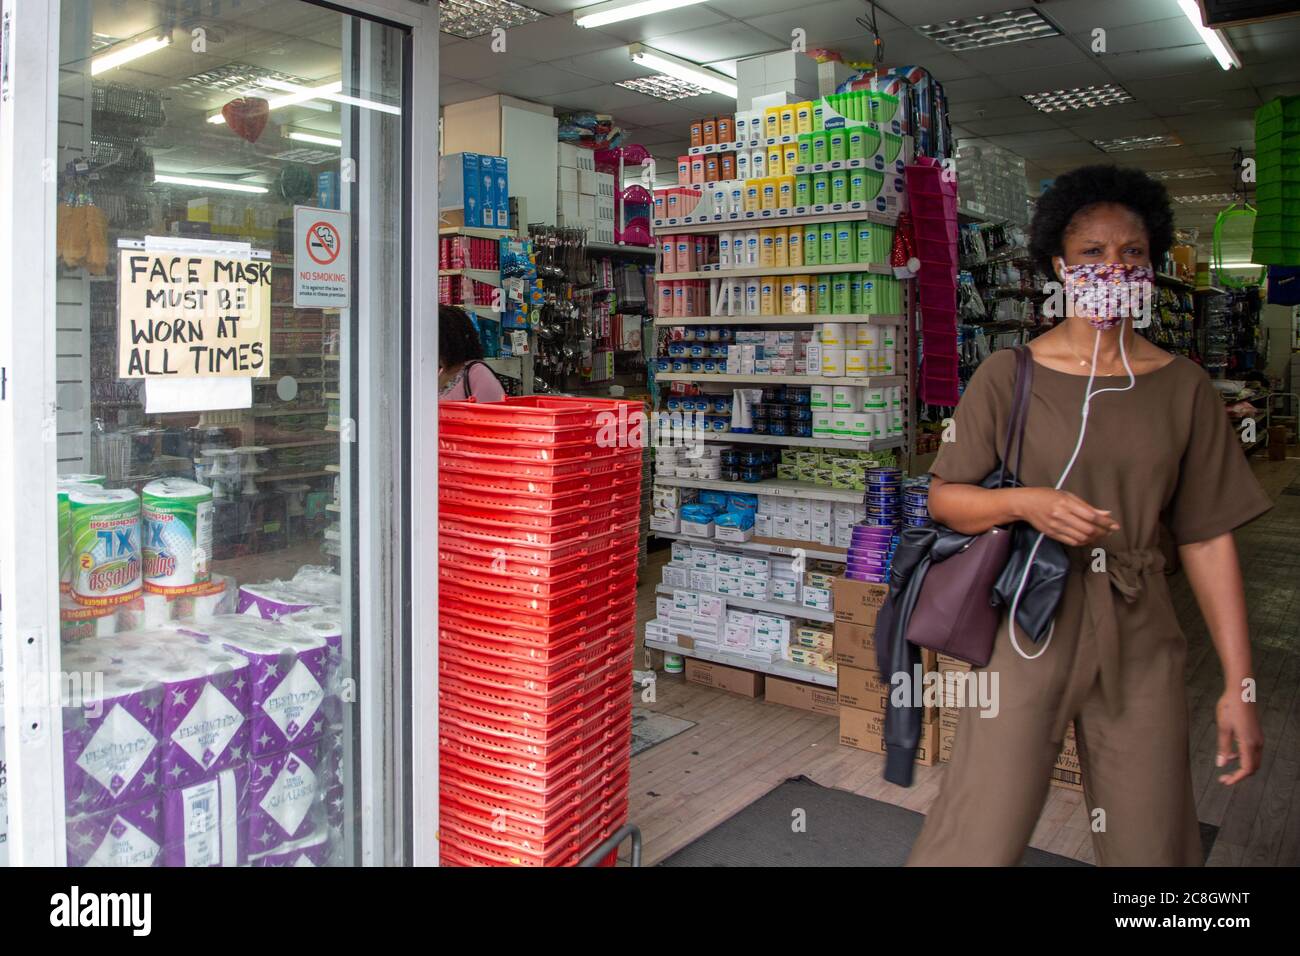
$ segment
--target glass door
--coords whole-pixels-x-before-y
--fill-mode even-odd
[[[409,422],[404,396],[409,329],[410,29],[295,0],[183,3],[136,0],[63,0],[47,28],[57,59],[57,121],[48,132],[44,168],[53,240],[41,255],[47,307],[28,316],[37,340],[13,329],[14,354],[40,355],[41,368],[5,374],[52,397],[39,448],[28,447],[35,476],[0,488],[18,514],[30,502],[34,566],[0,577],[23,608],[5,685],[24,697],[2,712],[21,726],[10,732],[12,803],[21,800],[24,861],[93,865],[350,865],[401,860],[407,797],[402,756],[409,693],[404,544]]]

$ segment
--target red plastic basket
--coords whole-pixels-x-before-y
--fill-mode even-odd
[[[612,476],[616,482],[628,478],[640,478],[641,463],[639,459],[605,469],[598,473],[586,472],[550,480],[518,476],[473,468],[462,469],[456,466],[440,468],[439,488],[453,487],[505,495],[553,497],[587,490],[607,484]],[[460,463],[457,459],[449,458],[449,462]]]
[[[603,503],[582,505],[548,513],[543,513],[478,506],[451,501],[440,503],[439,524],[441,529],[444,520],[466,522],[483,526],[487,533],[510,534],[521,532],[533,532],[574,536],[593,524],[602,530],[619,524],[622,519],[639,516],[640,500],[630,499],[627,506],[611,499]]]
[[[452,793],[454,798],[497,814],[540,824],[578,806],[595,792],[614,794],[629,772],[626,766],[612,770],[599,766],[586,775],[577,774],[563,784],[545,792],[521,789],[505,783],[467,775],[452,762],[440,762],[440,793]]]
[[[598,404],[589,400],[546,396],[519,396],[492,403],[460,402],[443,402],[439,404],[439,424],[455,422],[480,425],[529,425],[535,427],[563,427],[595,424],[601,408]]]
[[[500,450],[492,445],[486,452],[458,442],[458,448],[440,447],[439,462],[440,470],[475,471],[521,479],[556,480],[582,475],[595,475],[639,465],[644,461],[642,449],[622,449],[609,454],[606,450],[588,448],[588,453],[576,455],[562,460],[516,459],[500,454]]]
[[[440,726],[452,726],[468,732],[498,740],[502,748],[518,753],[537,753],[542,758],[571,744],[572,740],[587,734],[599,734],[603,728],[617,724],[631,713],[633,702],[631,694],[604,693],[576,713],[573,719],[548,725],[523,725],[455,706],[464,702],[449,698],[446,706],[439,709]]]
[[[613,574],[597,575],[593,583],[585,583],[545,596],[518,592],[498,587],[496,581],[489,578],[483,586],[475,586],[469,582],[454,579],[452,575],[442,574],[439,581],[439,602],[450,599],[481,605],[491,611],[500,610],[536,614],[548,619],[562,613],[574,603],[601,603],[612,608],[615,599],[626,596],[629,584],[635,591],[635,577],[627,574]]]
[[[576,441],[534,446],[530,446],[511,441],[497,441],[461,436],[447,436],[439,435],[440,452],[474,456],[499,462],[573,463],[589,461],[598,457],[605,451],[588,441]]]
[[[565,531],[547,534],[529,530],[495,529],[452,518],[439,517],[439,547],[494,561],[516,562],[544,569],[560,562],[588,556],[612,546],[614,536],[627,533],[640,524],[629,519],[610,528],[594,528],[584,524]]]
[[[459,712],[469,719],[477,720],[482,726],[495,728],[502,733],[514,733],[522,738],[526,732],[535,732],[541,740],[566,732],[575,724],[594,719],[604,712],[603,708],[613,709],[632,700],[627,687],[602,686],[591,694],[566,701],[553,712],[547,713],[531,708],[514,706],[497,699],[483,699],[461,693],[458,687],[443,687],[440,680],[439,693],[440,707]]]
[[[440,788],[439,815],[450,815],[502,833],[511,833],[531,840],[548,843],[557,835],[578,827],[581,820],[617,813],[626,807],[629,788],[629,780],[624,776],[619,782],[576,800],[570,809],[563,810],[551,818],[539,821],[522,819],[505,807],[488,808],[475,799],[462,799],[465,795],[451,788]]]
[[[611,503],[621,491],[619,484],[608,482],[599,487],[583,489],[572,493],[548,497],[540,496],[529,496],[514,492],[487,491],[444,485],[439,486],[439,510],[454,513],[465,507],[510,513],[518,512],[548,514],[571,513],[579,509],[587,509]]]
[[[618,532],[593,540],[599,545],[583,553],[552,561],[536,561],[513,558],[481,541],[468,542],[478,548],[462,549],[458,536],[448,535],[440,543],[438,568],[441,575],[453,570],[457,573],[511,579],[526,585],[545,585],[560,588],[585,575],[606,571],[610,565],[626,556],[637,556],[637,533]]]
[[[540,780],[552,779],[563,775],[573,766],[580,766],[586,771],[603,759],[615,760],[620,750],[630,750],[630,715],[620,724],[613,724],[599,734],[578,736],[567,742],[567,746],[549,755],[544,759],[531,755],[513,753],[509,748],[492,746],[484,741],[492,739],[463,732],[453,727],[440,732],[440,753],[451,753],[466,761],[503,772],[516,773]]]

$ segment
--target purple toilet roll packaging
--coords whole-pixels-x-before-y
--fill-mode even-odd
[[[69,866],[147,867],[162,865],[163,821],[159,793],[148,798],[106,810],[69,819],[66,824],[67,860]]]
[[[252,754],[259,755],[280,752],[318,739],[327,732],[329,650],[325,642],[302,629],[236,615],[216,617],[193,629],[205,635],[200,640],[218,644],[250,661],[250,745]]]
[[[62,691],[63,743],[66,810],[68,817],[101,812],[156,795],[159,788],[164,686],[157,671],[143,671],[115,661],[105,645],[117,638],[95,638],[64,648],[61,665],[68,678]]]
[[[327,749],[318,742],[279,753],[255,757],[250,761],[249,838],[250,853],[265,853],[313,834],[324,825],[324,796],[329,782]]]
[[[240,866],[248,860],[248,822],[249,768],[247,764],[239,764],[216,773],[209,779],[178,788],[165,790],[162,795],[163,832],[164,839],[163,865],[170,867],[189,867]]]
[[[331,845],[328,832],[321,831],[302,840],[284,845],[270,852],[256,855],[250,859],[250,865],[257,867],[322,867],[329,863]]]
[[[288,614],[328,604],[338,605],[341,600],[341,578],[327,568],[303,566],[290,581],[277,580],[243,585],[239,588],[236,613],[277,621]]]

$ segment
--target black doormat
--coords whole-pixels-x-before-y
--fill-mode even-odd
[[[823,787],[805,776],[789,779],[657,865],[672,867],[895,867],[903,865],[924,821],[923,814],[847,791]],[[1091,865],[1032,847],[1026,849],[1020,865],[1040,867],[1074,867]],[[1219,829],[1202,823],[1202,842],[1207,859]],[[794,832],[792,810],[804,810],[805,832]]]

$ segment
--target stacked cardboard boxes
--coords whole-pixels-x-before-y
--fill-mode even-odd
[[[465,152],[443,155],[440,160],[438,197],[441,210],[462,210],[464,224],[471,227],[506,228],[509,223],[509,186],[508,163],[505,157]]]
[[[889,590],[884,585],[838,578],[833,581],[834,605],[834,647],[838,678],[840,744],[880,754],[885,754],[884,719],[891,688],[881,681],[876,661],[875,628],[877,614]],[[938,708],[926,708],[916,756],[916,763],[930,767],[937,762],[940,741]],[[935,670],[938,662],[932,652],[925,651],[921,665],[926,672]]]
[[[613,174],[596,172],[593,151],[562,142],[558,146],[557,187],[557,225],[569,228],[581,228],[587,231],[589,241],[614,243],[615,187]]]

